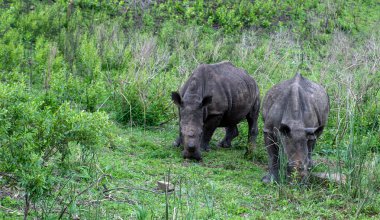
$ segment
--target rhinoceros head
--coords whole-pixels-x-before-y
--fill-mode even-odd
[[[279,130],[282,135],[283,139],[282,143],[284,148],[284,151],[288,159],[288,173],[295,171],[301,176],[299,177],[305,177],[308,173],[308,169],[311,164],[310,157],[311,149],[314,145],[317,137],[321,134],[323,130],[323,126],[317,127],[306,127],[298,123],[281,123]]]
[[[210,104],[212,100],[211,96],[200,97],[197,95],[186,95],[185,97],[181,97],[179,93],[173,91],[172,96],[173,102],[179,107],[180,127],[181,136],[184,147],[183,153],[183,157],[189,159],[201,160],[201,155],[200,150],[202,142],[204,120],[205,114],[205,107]]]

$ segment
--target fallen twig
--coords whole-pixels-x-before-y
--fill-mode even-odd
[[[130,199],[118,199],[110,198],[112,199],[108,199],[94,200],[88,201],[77,203],[77,205],[81,205],[85,206],[89,205],[98,204],[103,202],[110,201],[118,203],[125,203],[125,202],[132,205],[136,205],[137,203],[137,202]]]
[[[110,175],[106,174],[103,174],[97,179],[99,180],[95,181],[88,186],[87,188],[80,192],[67,204],[66,205],[61,211],[60,215],[58,219],[62,219],[63,216],[67,209],[76,199],[78,197],[86,192],[95,185],[99,183],[102,179]]]
[[[16,177],[15,177],[11,174],[3,172],[0,172],[0,176],[3,176],[11,179],[15,181],[18,181]]]
[[[128,187],[118,187],[111,189],[107,189],[102,192],[105,193],[112,191],[127,190],[136,190],[145,191],[158,194],[159,192],[152,190],[142,188]]]
[[[22,213],[21,212],[17,210],[13,210],[9,208],[7,208],[3,206],[0,205],[0,209],[2,209],[6,211],[7,213],[11,214],[15,214],[19,216],[21,216],[24,214]]]

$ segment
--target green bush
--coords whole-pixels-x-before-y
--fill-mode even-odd
[[[53,190],[54,183],[59,176],[67,175],[67,168],[75,168],[75,166],[82,166],[95,167],[94,160],[102,148],[109,146],[111,135],[110,130],[112,126],[106,114],[101,112],[89,113],[71,108],[69,103],[63,103],[52,108],[46,101],[45,95],[33,95],[28,92],[23,84],[17,85],[8,85],[0,84],[0,170],[14,177],[12,180],[17,180],[16,182],[25,192],[30,197],[31,201],[35,202],[50,195]],[[74,160],[70,157],[74,152],[78,158]],[[81,172],[79,169],[75,172]]]

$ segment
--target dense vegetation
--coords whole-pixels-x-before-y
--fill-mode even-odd
[[[0,217],[34,216],[40,218],[169,218],[206,219],[239,218],[303,218],[309,216],[325,218],[337,218],[354,217],[367,218],[380,215],[380,199],[378,195],[380,187],[380,69],[380,4],[375,0],[268,0],[167,1],[79,0],[38,1],[34,0],[0,0]],[[169,147],[177,132],[176,110],[170,99],[170,92],[178,89],[194,68],[201,63],[213,63],[228,60],[249,72],[257,80],[262,96],[273,85],[292,76],[297,72],[325,86],[330,96],[331,108],[329,123],[316,149],[317,161],[321,161],[316,170],[338,172],[347,175],[347,184],[328,186],[315,183],[305,186],[276,185],[266,186],[259,183],[266,163],[265,148],[259,147],[249,160],[243,158],[242,153],[246,140],[246,125],[239,126],[241,136],[234,142],[234,150],[215,149],[206,155],[204,164],[181,161],[179,150]],[[180,187],[174,194],[161,194],[153,189],[157,180],[161,180],[165,175]],[[263,146],[262,136],[259,136],[259,146]]]

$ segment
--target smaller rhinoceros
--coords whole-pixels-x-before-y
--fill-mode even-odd
[[[172,92],[172,100],[178,106],[179,112],[180,127],[179,136],[174,143],[175,146],[184,145],[183,157],[190,159],[201,160],[201,148],[205,150],[209,150],[209,142],[214,132],[217,127],[226,127],[226,132],[225,138],[218,144],[222,147],[230,147],[232,139],[238,135],[237,124],[244,119],[248,120],[249,130],[249,140],[253,147],[256,137],[258,133],[257,122],[260,105],[259,94],[259,90],[257,85],[253,78],[248,75],[244,70],[235,67],[229,62],[223,62],[214,64],[203,64],[197,67],[181,89],[179,94],[178,92]]]
[[[317,84],[308,80],[297,73],[292,79],[283,82],[276,85],[269,90],[266,95],[263,102],[264,136],[265,145],[269,158],[269,174],[263,177],[262,181],[267,183],[273,180],[278,182],[279,176],[280,159],[279,156],[279,147],[283,147],[284,153],[288,159],[287,170],[288,176],[293,170],[298,173],[297,177],[305,177],[312,163],[311,156],[316,140],[321,134],[327,122],[329,110],[329,98],[324,88]]]

